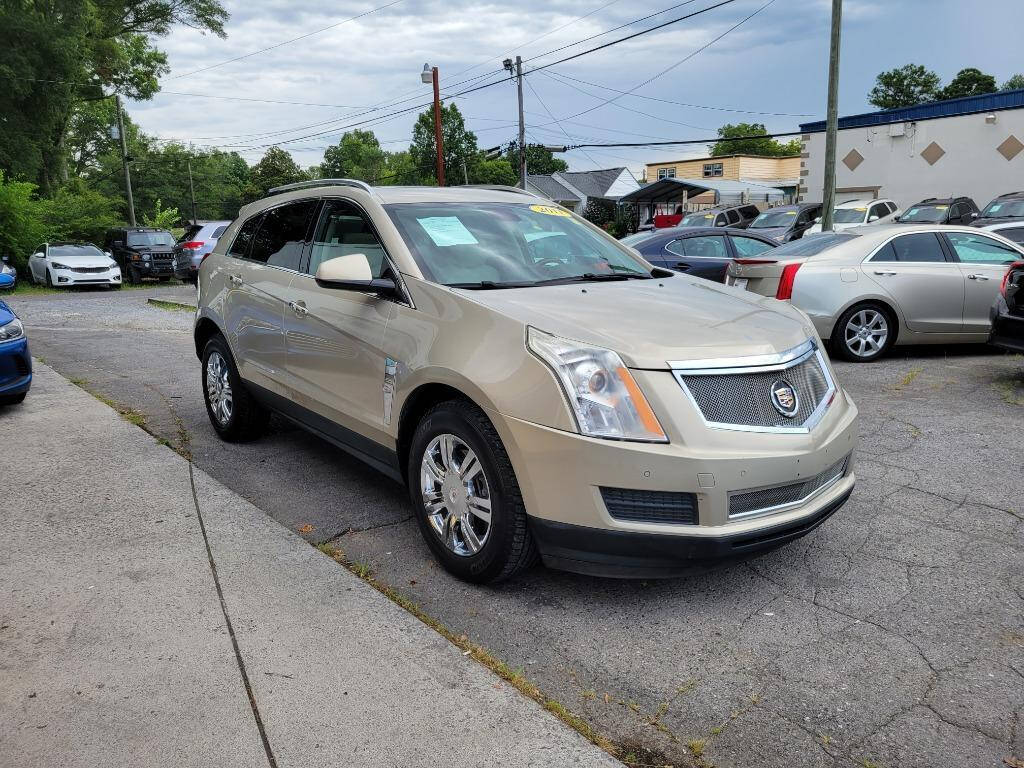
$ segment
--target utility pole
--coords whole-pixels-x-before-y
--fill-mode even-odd
[[[436,164],[436,171],[438,186],[445,187],[445,170],[444,166],[441,109],[439,87],[439,73],[438,68],[425,63],[421,76],[422,83],[428,83],[432,82],[434,99],[434,112],[435,138],[437,159]]]
[[[832,11],[826,125],[826,139],[822,219],[821,223],[822,231],[833,231],[833,215],[835,204],[836,176],[836,150],[838,126],[838,88],[840,57],[842,0],[832,0]]]
[[[527,174],[525,140],[525,128],[522,79],[523,77],[521,56],[516,55],[513,71],[513,63],[511,59],[504,59],[503,67],[517,78],[518,109],[519,127],[518,141],[520,186],[524,191],[527,187],[526,180]]]
[[[461,160],[464,178],[464,184],[467,185],[469,184],[468,177],[468,172],[466,160],[464,157]]]
[[[127,205],[128,205],[129,223],[131,227],[136,227],[136,222],[130,172],[127,150],[127,145],[123,122],[121,103],[119,95],[115,94],[115,99],[118,129],[125,178]]]
[[[192,160],[188,159],[188,170],[190,190],[193,224],[197,224],[197,213],[192,174],[191,161]]]

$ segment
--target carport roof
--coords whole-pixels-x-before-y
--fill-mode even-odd
[[[752,182],[721,179],[705,179],[665,178],[646,185],[635,191],[623,196],[619,202],[635,203],[671,202],[683,199],[684,192],[688,198],[709,191],[715,191],[719,199],[737,197],[746,192],[759,196],[784,197],[784,190]]]

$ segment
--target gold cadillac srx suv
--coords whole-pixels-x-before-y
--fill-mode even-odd
[[[352,180],[318,180],[272,190],[272,196],[245,207],[200,267],[195,339],[212,427],[226,440],[253,439],[275,411],[409,486],[416,517],[428,545],[445,567],[463,579],[485,582],[509,578],[540,558],[550,566],[583,573],[631,577],[671,576],[693,563],[737,558],[771,549],[815,529],[851,495],[858,411],[839,384],[808,317],[788,304],[654,267],[594,226],[545,200],[512,188],[376,188]]]

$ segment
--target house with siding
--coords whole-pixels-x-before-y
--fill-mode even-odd
[[[648,183],[667,178],[691,179],[698,184],[702,181],[728,181],[751,182],[764,186],[782,189],[785,194],[795,197],[800,175],[800,156],[774,157],[743,154],[719,155],[653,163],[647,163],[645,170],[645,178]],[[694,197],[693,203],[708,202]]]
[[[597,199],[615,203],[623,196],[641,187],[627,167],[574,172],[567,171],[548,175],[527,175],[527,190],[558,203],[575,212],[582,213],[591,199]]]

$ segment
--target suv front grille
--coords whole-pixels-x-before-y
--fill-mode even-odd
[[[732,493],[729,497],[729,518],[752,516],[801,503],[836,482],[846,474],[850,457],[848,455],[821,473],[804,481],[766,488]]]
[[[808,343],[780,357],[786,362],[758,365],[742,365],[742,359],[731,361],[727,366],[703,368],[698,367],[675,370],[675,377],[691,398],[706,422],[712,427],[753,431],[805,432],[816,423],[835,390],[823,358],[812,342]],[[772,389],[779,382],[789,383],[798,398],[798,408],[792,416],[786,416],[773,405]]]
[[[692,493],[678,492],[649,491],[600,487],[602,497],[610,516],[620,521],[696,525],[698,521],[696,496]]]

